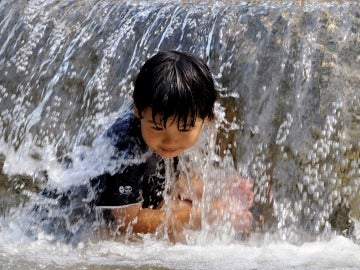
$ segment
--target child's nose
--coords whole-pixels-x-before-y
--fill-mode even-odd
[[[166,144],[170,145],[171,144],[175,141],[174,140],[171,136],[165,136],[163,139],[163,143]]]
[[[170,145],[176,142],[177,140],[177,139],[176,135],[171,132],[166,132],[166,133],[163,139],[163,143],[166,144]]]

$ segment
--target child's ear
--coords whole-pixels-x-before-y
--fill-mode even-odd
[[[134,115],[136,118],[140,118],[139,112],[136,106],[134,106]]]

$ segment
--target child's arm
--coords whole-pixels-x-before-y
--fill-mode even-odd
[[[129,230],[135,233],[153,233],[160,228],[167,228],[167,232],[171,241],[175,242],[183,240],[183,232],[184,228],[196,230],[201,228],[201,211],[199,207],[201,204],[201,199],[203,191],[203,181],[197,177],[190,178],[192,179],[179,178],[177,185],[172,194],[174,198],[178,197],[179,199],[169,201],[167,205],[163,205],[161,209],[142,208],[139,204],[121,208],[113,209],[112,214],[117,221],[120,232],[125,232]],[[226,197],[213,200],[205,209],[207,222],[212,223],[222,222],[222,220],[229,221],[238,232],[250,233],[252,225],[252,215],[249,210],[252,204],[253,196],[252,185],[250,181],[237,177],[229,179],[230,183],[235,183],[236,188],[234,190],[234,185],[229,185],[229,191]],[[168,217],[166,213],[171,213]]]
[[[172,201],[170,210],[171,216],[166,215],[167,211],[162,209],[143,208],[139,205],[131,205],[127,207],[113,209],[112,214],[117,221],[120,231],[123,232],[130,230],[135,233],[154,233],[155,231],[163,226],[167,225],[167,231],[171,240],[174,242],[178,241],[178,236],[181,237],[183,229],[189,224],[192,207],[191,203],[180,201]]]
[[[112,210],[112,214],[117,221],[119,228],[118,228],[121,232],[125,232],[131,225],[131,230],[136,233],[151,233],[155,232],[158,227],[166,220],[165,212],[155,209],[143,208],[139,205],[129,205],[131,206],[115,209]]]

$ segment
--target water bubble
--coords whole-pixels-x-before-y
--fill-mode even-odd
[[[303,177],[303,181],[304,185],[309,185],[310,181],[310,177],[306,175],[306,176]]]
[[[349,186],[345,187],[343,187],[342,191],[344,195],[350,195],[352,191],[352,188]]]
[[[358,168],[359,165],[358,160],[353,160],[352,162],[351,160],[350,166],[353,168]]]
[[[343,158],[340,160],[340,164],[341,168],[346,168],[349,162],[350,161],[346,158]]]
[[[303,208],[303,206],[301,202],[295,202],[295,203],[294,207],[297,212],[301,212]]]
[[[311,185],[309,185],[307,191],[308,189],[308,193],[310,194],[313,194],[316,188],[317,187],[313,184]]]
[[[261,203],[266,204],[268,199],[266,196],[261,196],[261,200],[260,198]]]
[[[319,224],[316,224],[314,227],[314,231],[317,233],[321,232],[320,231],[320,227]]]
[[[297,183],[297,186],[300,193],[303,191],[303,184],[299,183]]]
[[[346,152],[347,148],[345,145],[341,145],[340,148],[341,153],[344,154]]]
[[[337,186],[341,186],[342,184],[342,179],[338,178],[337,179]]]

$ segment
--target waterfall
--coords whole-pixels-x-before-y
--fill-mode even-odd
[[[192,52],[206,60],[214,76],[219,94],[216,124],[217,134],[212,158],[225,173],[235,171],[254,180],[254,232],[262,234],[272,232],[290,243],[299,243],[338,232],[356,241],[360,239],[354,224],[360,220],[360,90],[360,4],[356,1],[221,1],[200,2],[182,1],[102,1],[6,0],[0,2],[0,163],[2,170],[0,177],[0,212],[5,220],[15,218],[20,210],[49,182],[62,187],[82,183],[102,170],[104,165],[99,155],[107,150],[91,149],[99,135],[104,132],[130,103],[134,79],[141,65],[158,51],[174,49]],[[85,165],[98,164],[90,167],[75,167],[69,172],[62,166],[68,155],[79,158],[84,153],[94,156]]]

